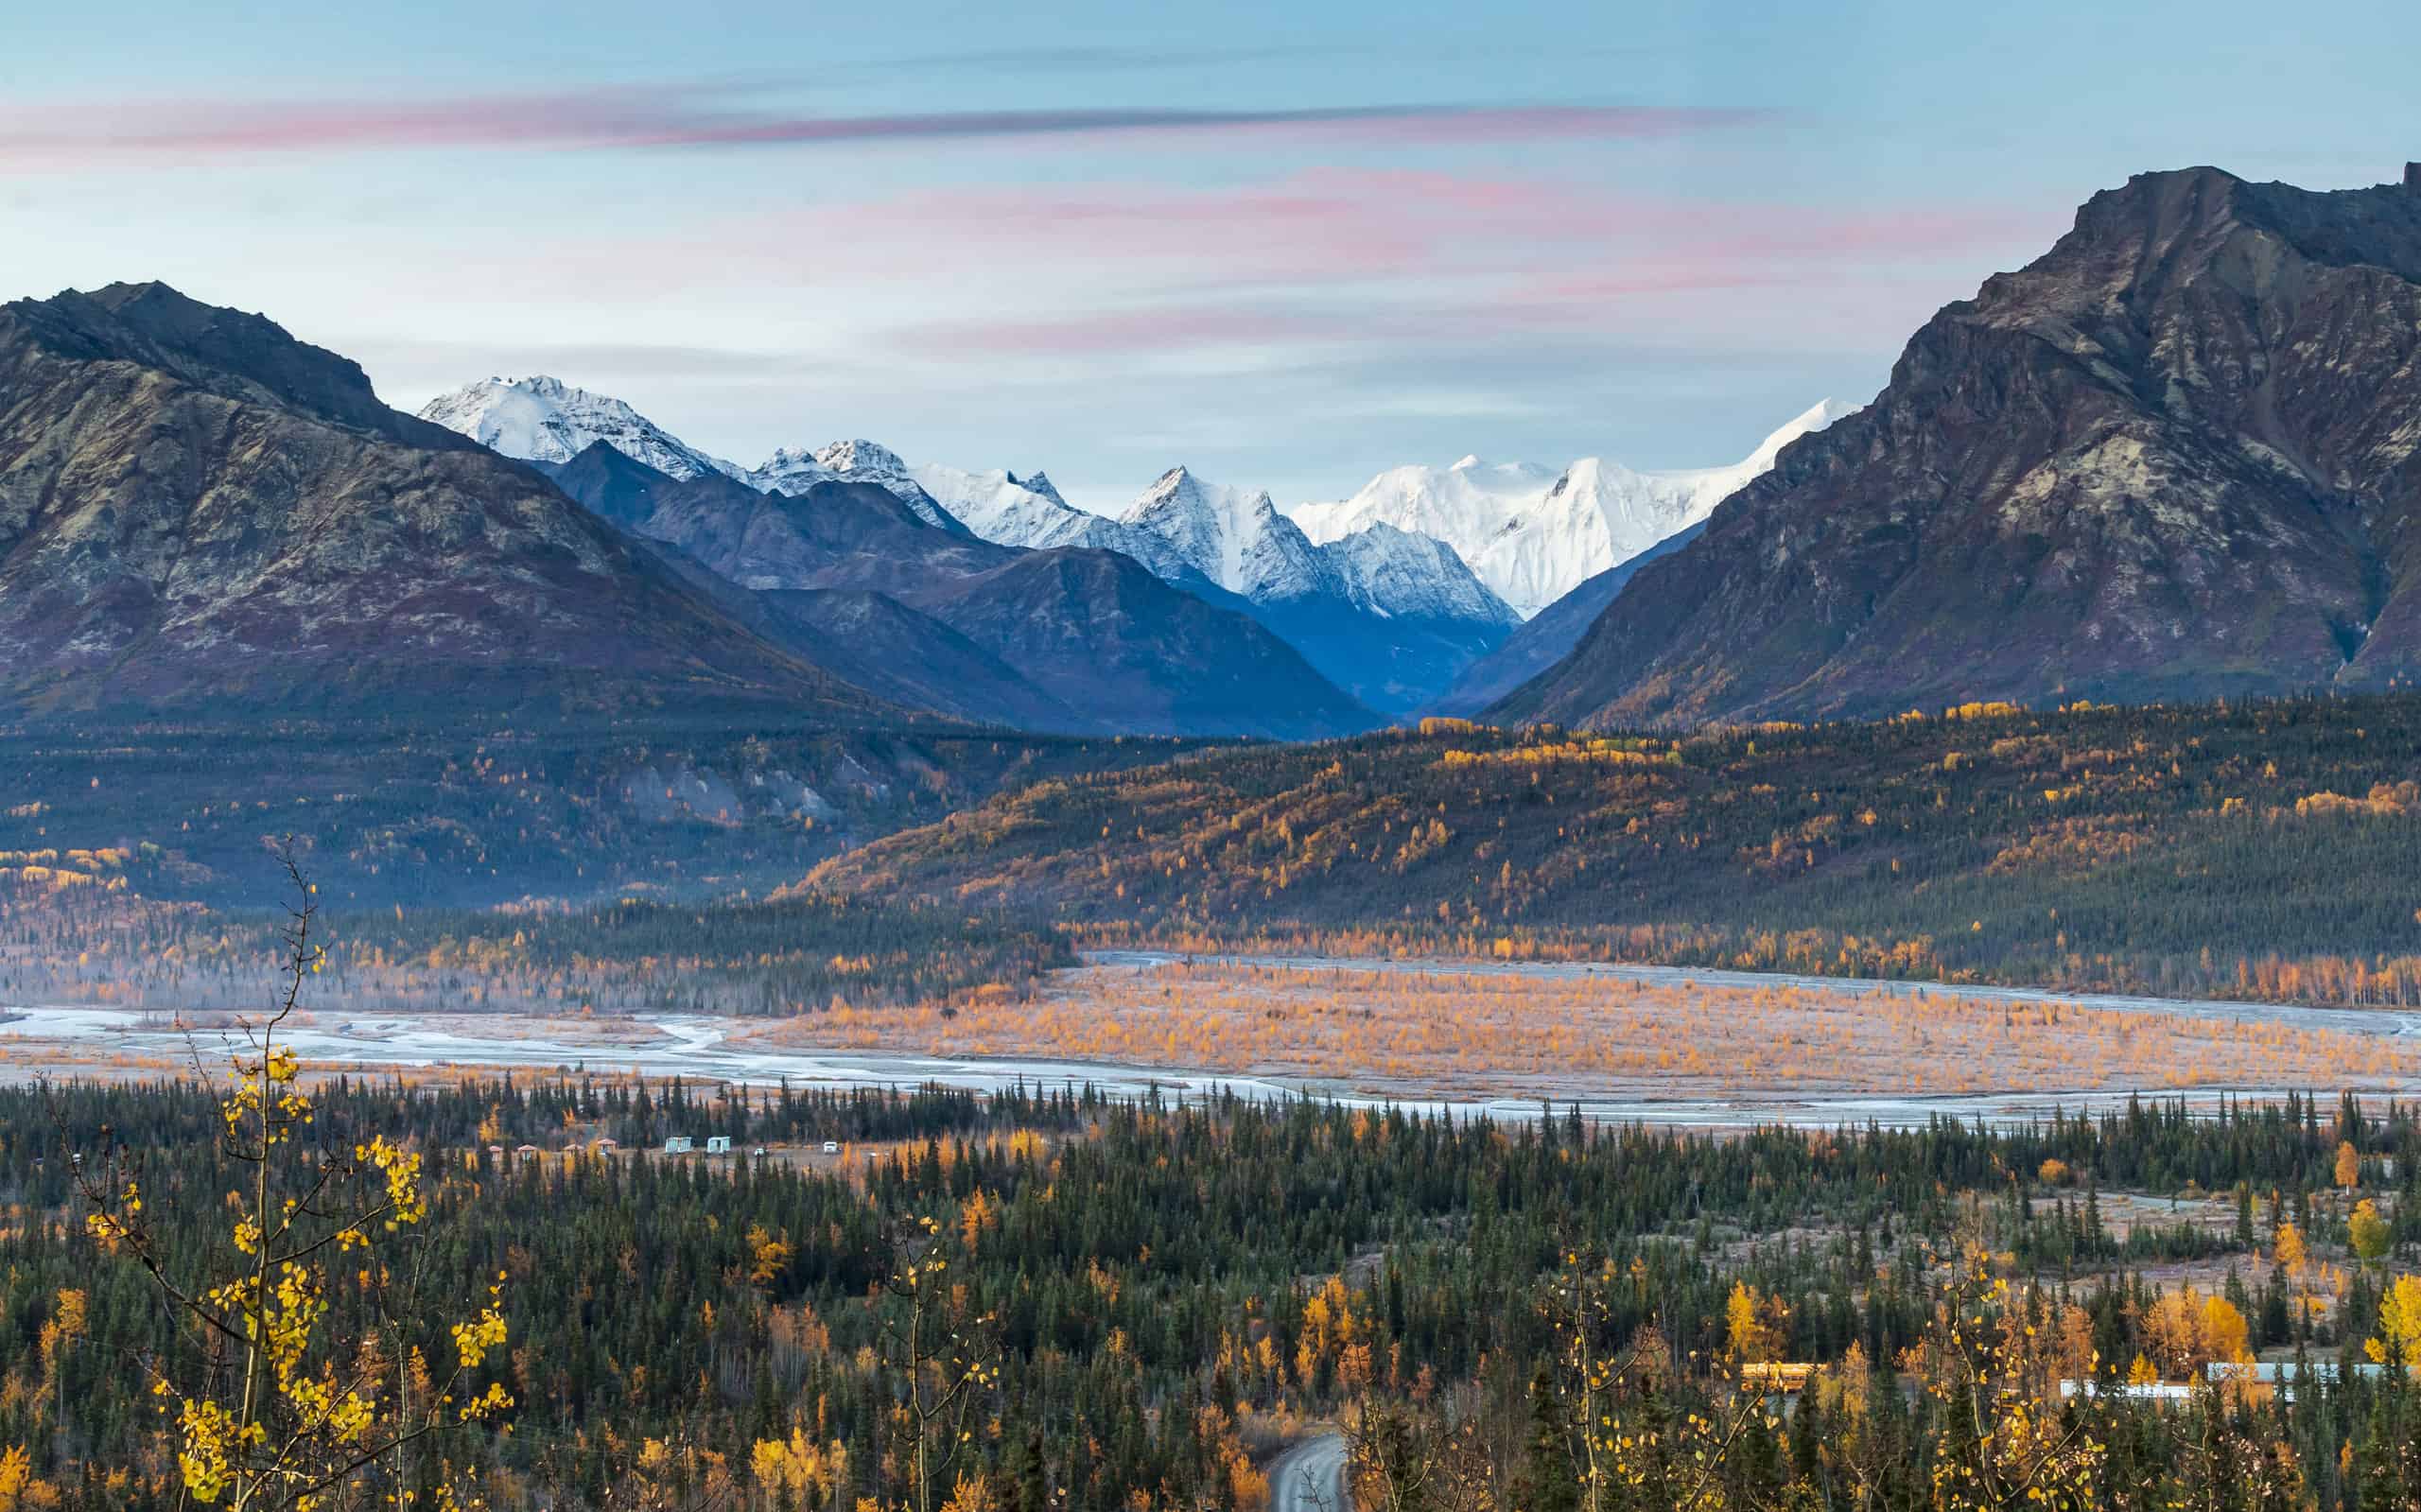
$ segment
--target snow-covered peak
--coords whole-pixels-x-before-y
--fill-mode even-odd
[[[1584,581],[1705,517],[1725,498],[1769,469],[1784,445],[1853,411],[1828,399],[1791,419],[1738,462],[1712,468],[1642,472],[1602,457],[1584,458],[1559,471],[1522,462],[1490,462],[1468,455],[1448,469],[1413,465],[1383,472],[1349,500],[1300,505],[1289,513],[1314,540],[1331,543],[1380,522],[1441,540],[1453,547],[1485,584],[1526,618]]]
[[[872,482],[885,478],[912,483],[907,466],[897,454],[871,441],[857,439],[830,443],[815,454],[817,461],[835,474]]]
[[[1520,617],[1474,575],[1453,547],[1435,538],[1378,521],[1325,544],[1316,544],[1262,491],[1217,485],[1177,467],[1163,475],[1131,506],[1120,523],[1140,537],[1132,551],[1158,575],[1178,582],[1191,573],[1258,603],[1276,604],[1325,600],[1386,617],[1455,620],[1510,628]]]
[[[908,465],[894,452],[871,441],[857,439],[834,442],[811,450],[803,447],[778,449],[761,465],[744,478],[759,490],[791,497],[831,481],[871,484],[894,495],[925,523],[954,531],[962,525],[918,483]]]
[[[1452,547],[1439,540],[1378,522],[1320,547],[1359,606],[1387,617],[1447,619],[1492,625],[1507,631],[1521,619],[1504,600],[1481,582]]]
[[[1770,469],[1784,446],[1805,435],[1823,430],[1836,422],[1856,412],[1858,408],[1828,397],[1801,413],[1768,435],[1741,465],[1754,468],[1760,474]]]
[[[1225,589],[1261,602],[1344,591],[1333,568],[1296,524],[1279,512],[1267,492],[1209,483],[1180,465],[1160,476],[1129,508],[1120,521],[1139,533],[1140,559],[1158,576],[1176,580],[1190,571]]]
[[[974,534],[993,543],[1040,549],[1073,547],[1120,550],[1135,556],[1127,528],[1114,520],[1069,506],[1040,472],[1022,479],[1006,471],[968,472],[935,464],[917,464],[907,470],[917,485]]]
[[[1021,486],[1030,492],[1050,501],[1065,507],[1067,502],[1044,472],[1038,470],[1020,481],[1014,474],[1003,474],[1007,482]]]
[[[419,417],[467,436],[507,457],[548,463],[566,462],[599,441],[640,463],[684,480],[718,472],[739,477],[740,468],[681,443],[623,401],[567,385],[553,376],[534,375],[518,378],[493,377],[472,383],[429,402]]]
[[[837,474],[823,465],[812,448],[778,448],[759,467],[745,475],[746,479],[761,491],[788,495],[802,493],[818,484],[835,480]]]

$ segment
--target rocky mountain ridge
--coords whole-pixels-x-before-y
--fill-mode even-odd
[[[1974,700],[2141,702],[2402,686],[2421,674],[2421,185],[2316,192],[2202,168],[2141,175],[2092,198],[2048,252],[1936,314],[1907,344],[1884,391],[1867,409],[1782,448],[1773,469],[1722,504],[1697,543],[1641,570],[1560,666],[1495,706],[1493,717],[1601,725],[1877,714]]]
[[[844,720],[908,717],[758,637],[526,467],[380,403],[357,365],[296,339],[266,318],[200,304],[160,284],[138,284],[0,305],[0,703],[37,707],[242,702],[253,710],[370,705],[400,712],[421,702],[532,708],[674,699],[770,701]]]

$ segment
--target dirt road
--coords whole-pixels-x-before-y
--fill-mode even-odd
[[[1270,1466],[1271,1499],[1269,1512],[1350,1512],[1345,1486],[1347,1449],[1343,1435],[1332,1433],[1307,1438],[1289,1448]]]

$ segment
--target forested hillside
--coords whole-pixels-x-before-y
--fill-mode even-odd
[[[617,716],[304,721],[0,726],[0,882],[34,867],[43,889],[115,885],[146,897],[238,907],[269,903],[282,878],[266,852],[289,837],[331,907],[479,907],[534,899],[614,900],[625,895],[689,898],[763,893],[843,848],[1048,776],[1163,759],[1190,744],[1133,739],[967,734],[934,725],[886,730],[841,729],[809,716],[733,718],[727,710],[658,711]]]
[[[311,1360],[350,1340],[427,1351],[442,1372],[455,1350],[438,1325],[496,1289],[490,1344],[472,1378],[510,1399],[355,1473],[342,1507],[447,1485],[496,1508],[1266,1511],[1275,1451],[1325,1421],[1345,1424],[1357,1503],[1405,1512],[2023,1505],[2022,1487],[2068,1508],[2407,1505],[2421,1485],[2406,1452],[2421,1399],[2404,1374],[2362,1375],[2368,1340],[2392,1360],[2417,1342],[2393,1267],[2414,1241],[2421,1134],[2405,1112],[2304,1104],[2190,1121],[2172,1109],[1991,1133],[1946,1124],[1906,1132],[1697,1138],[1583,1126],[1558,1115],[1512,1128],[1302,1104],[1177,1106],[1101,1103],[1079,1091],[979,1100],[968,1095],[703,1093],[620,1082],[294,1084],[314,1120],[298,1133],[309,1162],[381,1149],[418,1195],[404,1235],[374,1236],[376,1254],[409,1273],[420,1310],[385,1318],[341,1261],[305,1339]],[[141,1263],[86,1219],[123,1211],[113,1181],[151,1199],[137,1220],[159,1259],[183,1276],[224,1230],[221,1105],[190,1084],[0,1090],[0,1174],[17,1218],[0,1231],[0,1485],[16,1507],[153,1512],[196,1503],[146,1381],[209,1390],[193,1336],[174,1334]],[[2315,1373],[2290,1397],[2207,1383],[2206,1367],[2281,1359]],[[735,1142],[729,1156],[633,1154],[673,1134]],[[409,1373],[372,1371],[364,1400],[382,1414]],[[2171,1403],[2116,1394],[2119,1382],[2181,1383]],[[1954,1495],[1971,1477],[2017,1503]]]
[[[1967,705],[1873,722],[1763,725],[1678,737],[1501,730],[1453,721],[1321,745],[1219,751],[1127,772],[1054,778],[824,863],[810,885],[845,894],[910,894],[1033,911],[1098,939],[1523,955],[1561,953],[1733,966],[2372,1002],[2421,1001],[2421,698],[2400,695],[2173,707]]]

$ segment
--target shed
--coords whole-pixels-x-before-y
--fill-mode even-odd
[[[706,1142],[705,1153],[710,1156],[729,1154],[731,1141],[728,1136],[710,1136]]]

